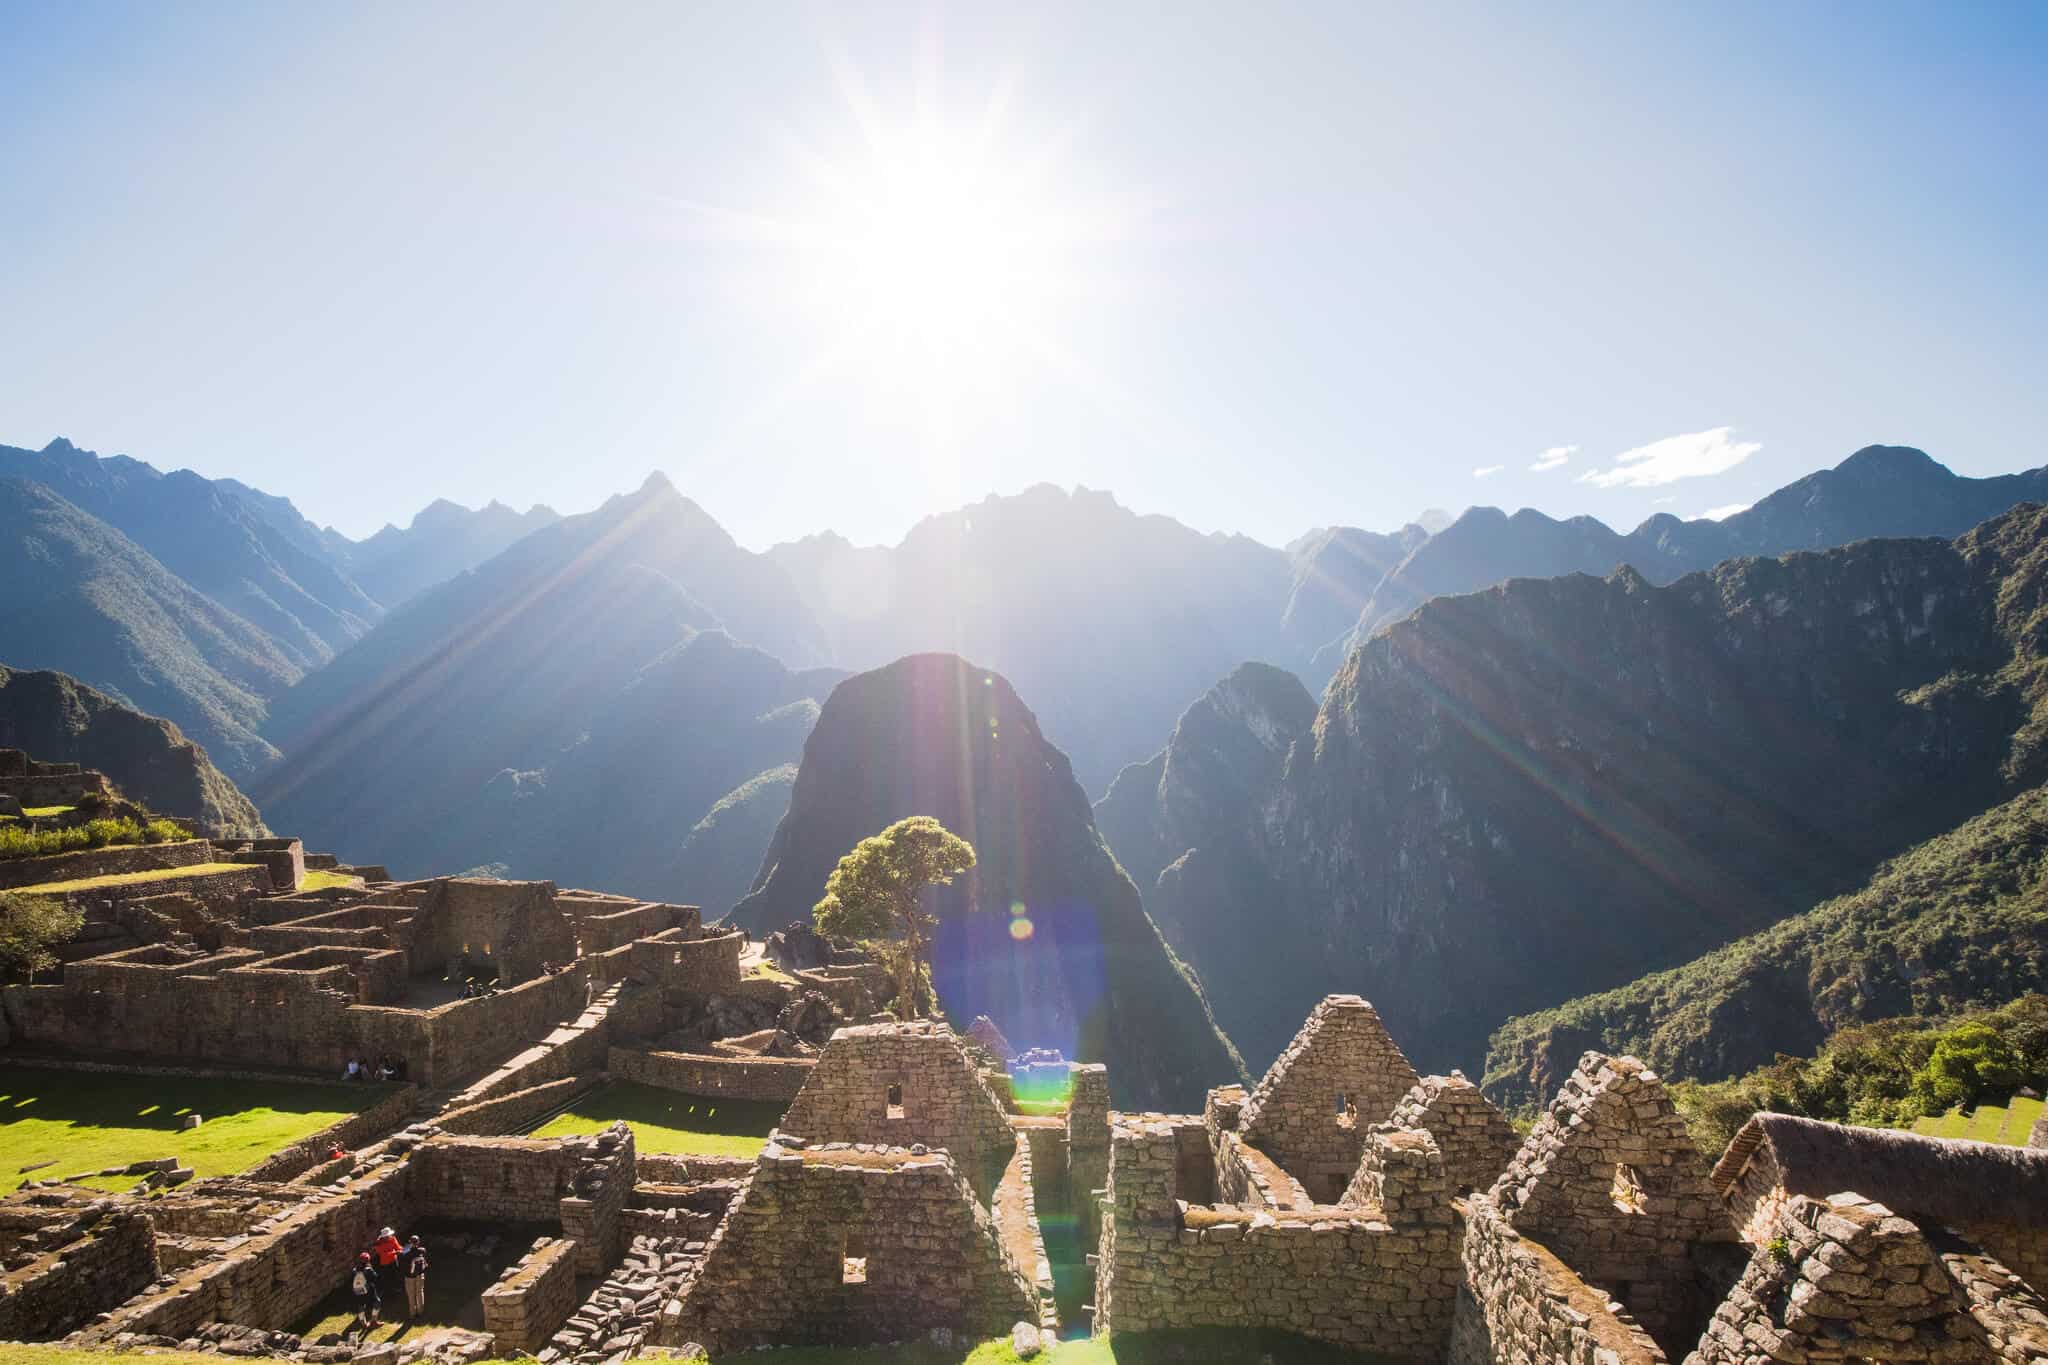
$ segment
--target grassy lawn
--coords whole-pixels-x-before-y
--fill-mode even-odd
[[[52,1159],[57,1163],[27,1174],[37,1179],[59,1177],[144,1159],[175,1156],[202,1176],[236,1173],[279,1149],[383,1098],[389,1087],[286,1081],[269,1082],[97,1072],[78,1072],[0,1065],[0,1180],[16,1184],[25,1166]],[[121,1177],[94,1182],[101,1188],[127,1189],[135,1178]],[[180,1130],[182,1117],[195,1111],[205,1117],[198,1129]]]
[[[303,873],[300,890],[315,890],[355,886],[360,884],[360,879],[325,869],[309,869]]]
[[[644,1152],[754,1157],[785,1110],[782,1104],[700,1097],[629,1082],[616,1082],[585,1095],[568,1110],[534,1131],[535,1138],[595,1132],[622,1118],[633,1128],[637,1150]]]
[[[111,886],[170,880],[244,870],[247,865],[230,863],[205,863],[188,867],[165,868],[38,884],[14,889],[25,893],[54,894]]]
[[[2033,1124],[2043,1111],[2044,1100],[2015,1097],[2004,1106],[1981,1104],[1972,1110],[1953,1110],[1941,1115],[1924,1117],[1914,1121],[1913,1132],[1940,1137],[1964,1138],[2025,1147]]]
[[[23,816],[31,818],[46,818],[68,813],[76,809],[73,805],[56,805],[54,806],[30,807],[23,807]]]

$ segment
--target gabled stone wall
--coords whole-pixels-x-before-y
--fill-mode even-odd
[[[1441,1151],[1452,1190],[1460,1194],[1489,1190],[1515,1156],[1521,1141],[1506,1118],[1462,1073],[1424,1078],[1397,1104],[1390,1121],[1402,1127],[1429,1131]]]
[[[1520,1235],[1503,1220],[1489,1196],[1475,1195],[1466,1201],[1462,1249],[1464,1274],[1450,1339],[1448,1365],[1665,1365],[1666,1355],[1656,1342],[1603,1292],[1591,1287],[1545,1247]]]
[[[698,1276],[664,1315],[658,1338],[669,1346],[695,1341],[719,1353],[760,1345],[863,1344],[904,1340],[940,1327],[973,1339],[1005,1333],[1016,1320],[1036,1321],[1038,1309],[1026,1274],[1003,1249],[993,1223],[949,1155],[935,1151],[920,1155],[898,1148],[857,1150],[842,1143],[798,1150],[775,1143],[764,1150],[732,1208],[709,1244]]]
[[[1267,1153],[1321,1201],[1334,1202],[1357,1168],[1367,1130],[1390,1117],[1396,1105],[1420,1079],[1367,1002],[1354,995],[1331,995],[1319,1003],[1295,1039],[1270,1068],[1244,1106],[1239,1130],[1245,1141]]]
[[[981,1078],[954,1032],[941,1023],[918,1022],[844,1027],[834,1033],[780,1124],[781,1131],[815,1142],[851,1142],[903,1147],[919,1144],[951,1153],[958,1166],[978,1182],[993,1164],[1007,1161],[1015,1143],[1002,1108]]]
[[[1738,1241],[1733,1219],[1708,1180],[1707,1168],[1659,1079],[1637,1059],[1588,1052],[1490,1193],[1508,1225],[1545,1245],[1579,1276],[1622,1302],[1669,1353],[1680,1353],[1699,1335],[1713,1304],[1693,1265],[1696,1247]]]

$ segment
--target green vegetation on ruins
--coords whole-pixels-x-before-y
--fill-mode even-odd
[[[257,1085],[241,1080],[94,1071],[69,1071],[0,1064],[0,1149],[5,1155],[0,1175],[11,1183],[25,1175],[39,1179],[81,1174],[141,1160],[173,1156],[202,1176],[236,1173],[290,1144],[382,1099],[389,1091],[382,1085],[273,1081]],[[181,1129],[185,1115],[202,1115],[198,1128]],[[133,1178],[113,1182],[118,1189],[133,1186]]]
[[[83,913],[58,899],[0,891],[0,981],[16,976],[32,981],[35,974],[56,965],[55,946],[71,941],[83,925]]]
[[[115,846],[171,842],[187,839],[192,836],[175,822],[161,818],[142,821],[127,817],[91,819],[83,824],[44,830],[10,826],[0,828],[0,860],[39,856]]]
[[[955,876],[976,867],[974,848],[929,815],[897,820],[880,833],[862,840],[838,861],[812,914],[820,934],[858,939],[885,964],[895,980],[898,992],[894,1006],[902,1018],[917,1018],[931,1012],[935,999],[930,980],[930,951],[937,920],[922,904],[929,889],[951,884]]]
[[[2016,1097],[2021,1090],[2048,1088],[2048,996],[2033,993],[1998,1009],[1939,1024],[1913,1018],[1886,1020],[1841,1030],[1812,1057],[1783,1056],[1738,1078],[1710,1083],[1678,1082],[1671,1091],[1702,1151],[1717,1153],[1753,1113],[1771,1111],[1875,1127],[1909,1127],[1921,1132],[2024,1144],[2028,1133],[2012,1122],[2014,1113],[2039,1114],[2039,1102]]]
[[[632,1127],[637,1151],[753,1158],[781,1118],[784,1104],[695,1096],[630,1082],[613,1082],[582,1097],[530,1135],[541,1138],[599,1132],[621,1118]]]
[[[361,879],[330,870],[309,868],[304,872],[300,884],[301,891],[330,889],[357,885]]]

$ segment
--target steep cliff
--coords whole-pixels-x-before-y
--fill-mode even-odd
[[[759,934],[808,917],[833,866],[855,843],[907,815],[931,815],[975,845],[978,867],[940,894],[935,976],[941,1000],[957,1020],[989,1014],[1016,1046],[1050,1045],[1080,1059],[1107,1061],[1118,1102],[1126,1107],[1197,1106],[1206,1087],[1238,1077],[1243,1068],[1210,1017],[1199,986],[1172,956],[1094,827],[1089,807],[1064,755],[1042,736],[1036,719],[1004,678],[950,655],[917,655],[843,681],[830,695],[805,746],[786,816],[777,829],[753,889],[730,918]]]
[[[170,722],[140,713],[61,673],[0,668],[0,748],[22,749],[38,760],[77,763],[106,774],[125,795],[153,811],[197,820],[205,834],[254,838],[268,833],[254,806],[210,760]]]
[[[1255,1066],[1323,990],[1356,989],[1373,1000],[1420,1066],[1476,1065],[1488,1033],[1507,1016],[1674,965],[1860,884],[1879,861],[2002,801],[2039,778],[2041,738],[2035,721],[2043,512],[2026,505],[1957,540],[1868,541],[1825,553],[1734,561],[1659,589],[1634,572],[1513,582],[1480,594],[1436,599],[1357,649],[1326,695],[1309,735],[1294,743],[1279,782],[1240,817],[1252,836],[1233,875],[1266,890],[1258,900],[1214,904],[1214,869],[1197,880],[1212,904],[1159,915],[1218,999]],[[1202,937],[1249,933],[1227,918],[1254,918],[1286,969],[1227,973],[1205,958]]]

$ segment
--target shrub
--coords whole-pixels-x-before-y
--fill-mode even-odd
[[[142,841],[149,843],[170,842],[183,840],[189,837],[185,829],[172,821],[160,818],[149,821],[142,829]]]
[[[57,899],[14,893],[0,893],[0,975],[21,975],[32,979],[35,972],[56,964],[53,947],[74,937],[83,924],[83,914]]]

